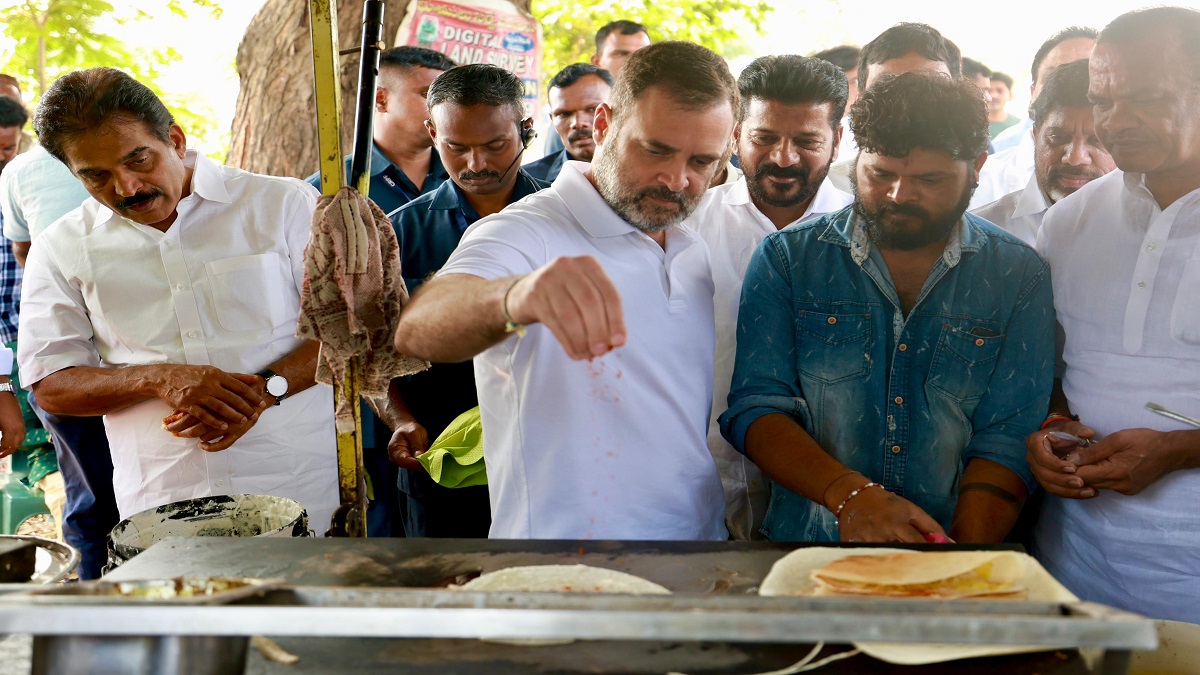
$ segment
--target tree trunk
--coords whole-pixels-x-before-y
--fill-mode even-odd
[[[248,26],[237,53],[237,66],[241,81],[231,132],[231,144],[227,163],[246,170],[271,175],[306,177],[317,170],[318,156],[312,51],[309,27],[308,0],[267,0]],[[358,83],[359,57],[355,54],[341,57],[342,100],[341,105],[343,149],[351,149]],[[338,0],[339,49],[358,47],[361,36],[363,0]],[[385,47],[389,47],[406,13],[409,0],[386,0],[383,36]],[[509,0],[528,12],[531,0]]]

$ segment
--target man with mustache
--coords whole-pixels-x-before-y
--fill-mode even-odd
[[[1091,181],[1112,171],[1115,167],[1112,158],[1097,136],[1088,97],[1088,61],[1084,59],[1058,67],[1046,76],[1040,95],[1030,106],[1030,114],[1034,121],[1035,169],[1027,187],[972,212],[997,225],[1031,245],[1035,245],[1043,217],[1052,204],[1071,194]]]
[[[591,162],[595,151],[592,129],[596,108],[608,100],[614,80],[611,72],[590,64],[578,63],[566,67],[551,80],[548,89],[551,120],[558,137],[565,144],[562,150],[523,167],[531,176],[552,183],[560,172],[565,161]]]
[[[1148,401],[1193,417],[1200,416],[1200,118],[1200,12],[1190,8],[1160,7],[1123,14],[1103,29],[1091,57],[1088,98],[1093,105],[1095,128],[1118,168],[1051,207],[1044,220],[1037,247],[1051,267],[1058,320],[1063,332],[1060,375],[1043,428],[1027,440],[1028,460],[1036,478],[1048,493],[1035,534],[1035,554],[1058,579],[1079,596],[1161,619],[1200,622],[1200,525],[1194,507],[1200,493],[1200,430],[1145,410]],[[1097,441],[1088,447],[1047,437],[1054,429]]]
[[[757,467],[722,438],[717,420],[726,407],[736,348],[737,312],[744,274],[753,251],[767,234],[844,208],[852,202],[852,196],[835,188],[827,178],[830,165],[836,159],[848,94],[847,78],[836,65],[821,59],[789,55],[760,57],[743,70],[738,81],[741,103],[734,139],[744,174],[737,182],[712,188],[688,222],[706,240],[712,255],[716,336],[714,397],[707,442],[721,473],[726,494],[727,524],[734,539],[751,539],[761,524],[766,505],[767,485]]]
[[[713,287],[707,247],[692,229],[680,224],[696,207],[717,169],[727,160],[738,103],[736,83],[723,59],[705,48],[685,42],[663,42],[632,54],[608,102],[597,109],[594,132],[597,149],[591,165],[569,161],[552,186],[471,227],[444,268],[417,292],[403,313],[395,341],[401,350],[439,363],[473,359],[481,408],[493,520],[490,536],[500,538],[722,540],[727,537],[720,477],[704,442],[713,378]]]
[[[43,147],[76,175],[92,197],[45,230],[31,249],[26,269],[18,351],[24,386],[32,386],[43,409],[55,415],[103,416],[112,456],[114,490],[121,517],[178,500],[222,494],[256,493],[295,498],[307,509],[313,528],[324,531],[338,502],[332,391],[314,382],[318,343],[296,339],[304,257],[317,193],[300,180],[262,176],[215,164],[187,146],[185,134],[152,90],[115,68],[92,68],[63,75],[44,94],[33,121]],[[169,426],[163,420],[183,413]]]
[[[1048,269],[1028,245],[965,211],[987,151],[987,109],[975,83],[924,72],[887,76],[865,90],[850,112],[859,153],[854,172],[855,204],[840,211],[769,234],[753,255],[743,282],[735,366],[728,409],[720,418],[723,434],[772,479],[771,505],[762,530],[770,540],[920,542],[947,535],[961,542],[1000,542],[1015,522],[1033,481],[1024,460],[1023,436],[1037,425],[1049,396],[1053,365],[1053,316]]]
[[[533,136],[532,120],[525,115],[523,82],[511,72],[495,66],[478,64],[457,67],[444,72],[430,85],[427,101],[429,118],[424,122],[451,180],[390,214],[398,239],[402,270],[410,293],[444,265],[470,225],[548,186],[525,172],[518,164]],[[391,401],[398,422],[389,445],[389,456],[401,470],[398,479],[405,534],[410,537],[486,537],[490,525],[488,487],[479,486],[451,489],[435,484],[416,458],[460,414],[478,405],[473,371],[469,363],[440,363],[421,373],[393,381]]]

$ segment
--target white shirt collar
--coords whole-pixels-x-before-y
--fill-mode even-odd
[[[1047,210],[1052,204],[1042,191],[1038,183],[1036,171],[1022,191],[1011,215],[1013,219],[1036,215]]]
[[[563,168],[552,187],[561,197],[565,205],[579,224],[593,238],[621,236],[633,233],[649,237],[646,234],[626,221],[611,208],[584,173],[591,164],[572,160],[564,163]],[[681,235],[689,242],[697,241],[698,237],[690,228],[676,226],[668,229],[668,241],[676,240]]]
[[[813,197],[804,213],[791,224],[804,221],[814,214],[825,214],[840,210],[846,206],[845,193],[839,189],[826,177],[820,185],[817,192]],[[728,188],[722,200],[723,204],[736,206],[747,205],[758,210],[753,205],[748,189],[747,179],[743,175],[739,180]]]
[[[214,162],[195,150],[187,150],[183,159],[185,167],[193,169],[189,198],[193,195],[200,199],[228,204],[232,201],[224,182],[220,167]],[[113,221],[135,222],[113,211],[102,203],[97,211],[96,227],[101,227]]]

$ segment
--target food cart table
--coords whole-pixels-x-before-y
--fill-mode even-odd
[[[113,581],[182,576],[279,578],[287,587],[223,606],[188,606],[157,603],[141,606],[90,604],[60,596],[55,603],[28,602],[10,597],[0,604],[0,631],[22,630],[39,635],[268,635],[302,660],[289,667],[252,656],[247,673],[514,673],[518,672],[689,673],[757,673],[786,667],[800,659],[819,641],[827,642],[823,655],[843,651],[852,640],[1058,645],[1109,650],[1093,672],[1075,648],[914,668],[891,666],[862,655],[826,666],[825,673],[902,672],[1042,673],[1126,672],[1129,650],[1154,647],[1154,628],[1149,620],[1088,603],[1064,605],[1017,601],[938,601],[825,598],[768,598],[756,596],[757,586],[775,561],[799,545],[761,542],[608,542],[397,539],[193,539],[167,539],[105,577]],[[612,568],[670,587],[672,596],[603,596],[592,594],[471,593],[444,589],[476,574],[514,566],[577,563]],[[539,647],[480,642],[477,638],[574,638],[571,644]]]

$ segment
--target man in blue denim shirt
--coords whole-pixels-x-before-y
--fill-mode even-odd
[[[1015,521],[1033,480],[1024,458],[1024,439],[1045,417],[1053,374],[1054,316],[1047,267],[1028,246],[989,223],[964,213],[986,155],[987,125],[985,103],[972,83],[931,74],[907,73],[879,81],[852,107],[852,126],[861,152],[854,170],[855,203],[842,211],[768,235],[753,257],[744,280],[730,408],[721,418],[722,431],[732,444],[756,462],[775,483],[763,532],[774,540],[919,542],[945,534],[964,542],[1002,541]]]

